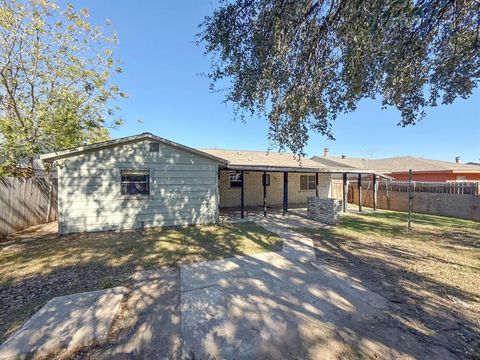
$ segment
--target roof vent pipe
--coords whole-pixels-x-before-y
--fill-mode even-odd
[[[456,156],[455,158],[455,162],[458,164],[461,164],[461,156]]]
[[[327,148],[324,148],[324,157],[328,157],[329,155],[329,148],[325,147]]]

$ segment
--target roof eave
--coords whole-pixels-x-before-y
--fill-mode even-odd
[[[106,148],[121,144],[131,143],[143,139],[149,139],[161,142],[168,145],[208,158],[223,164],[228,164],[228,160],[207,153],[160,137],[149,133],[143,133],[141,134],[122,138],[94,144],[82,146],[61,151],[40,155],[40,159],[45,162],[51,163],[57,160],[70,157],[87,152]]]
[[[382,173],[377,171],[357,169],[351,168],[347,169],[343,168],[322,168],[300,167],[277,166],[265,165],[253,165],[233,164],[229,164],[223,168],[227,170],[242,171],[240,170],[249,171],[259,171],[282,172],[300,172],[323,173],[331,173],[364,174],[375,174],[381,176],[385,178],[393,179],[393,178]]]

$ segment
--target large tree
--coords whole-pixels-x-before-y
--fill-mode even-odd
[[[89,23],[87,9],[76,11],[71,4],[62,9],[52,0],[0,0],[0,175],[33,176],[33,163],[39,153],[58,150],[108,138],[109,134],[107,127],[120,124],[120,119],[115,118],[116,107],[111,104],[113,99],[125,96],[110,80],[112,74],[120,71],[112,54],[117,40],[108,23],[103,27],[94,26]]]
[[[458,97],[467,98],[478,84],[480,72],[480,0],[241,0],[221,1],[219,8],[201,24],[199,42],[205,44],[206,53],[212,56],[212,69],[210,75],[213,87],[226,89],[226,100],[235,103],[238,115],[258,114],[267,116],[270,126],[269,138],[281,148],[287,147],[300,155],[308,139],[308,131],[312,129],[332,139],[331,124],[339,114],[354,111],[360,99],[380,96],[384,107],[393,106],[401,112],[400,126],[413,125],[425,115],[425,109],[439,103],[450,104]]]

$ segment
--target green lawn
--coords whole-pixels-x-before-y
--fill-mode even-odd
[[[181,263],[224,258],[239,254],[248,254],[281,249],[281,240],[278,236],[251,222],[245,223],[144,231],[85,233],[62,236],[54,235],[44,235],[33,238],[16,240],[0,243],[0,341],[10,334],[31,314],[53,297],[72,293],[105,288],[127,283],[131,275],[136,271],[152,267],[175,266]]]
[[[407,213],[392,211],[373,211],[366,214],[350,214],[343,217],[341,225],[332,228],[296,229],[311,236],[314,242],[318,259],[347,272],[351,276],[359,279],[372,290],[384,296],[400,306],[397,316],[399,322],[408,329],[424,336],[426,341],[445,344],[453,351],[460,351],[461,356],[472,353],[475,348],[480,348],[480,223],[466,220],[414,213],[412,231],[407,231]]]

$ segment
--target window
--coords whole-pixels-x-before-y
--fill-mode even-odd
[[[231,187],[241,187],[242,185],[242,174],[240,173],[235,172],[233,173],[229,173],[230,188]]]
[[[159,143],[157,142],[150,142],[149,145],[149,151],[152,152],[159,152]]]
[[[316,177],[311,175],[301,175],[300,178],[300,190],[315,190],[316,186]]]
[[[466,177],[467,176],[457,176],[456,179],[458,181],[465,181],[467,180]]]
[[[121,195],[149,195],[150,191],[149,180],[150,175],[148,170],[136,171],[138,170],[121,170]]]
[[[262,185],[269,186],[270,186],[270,174],[262,174]]]

